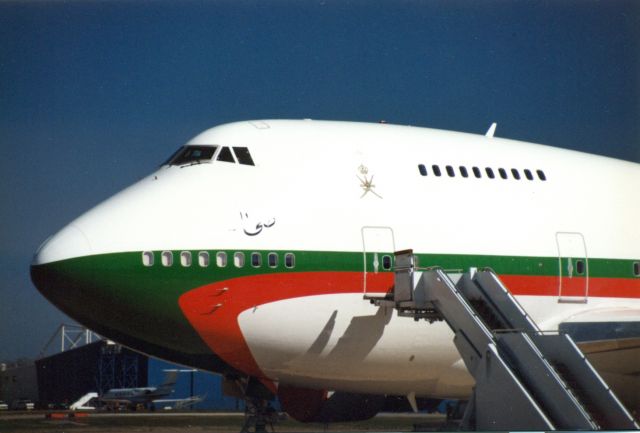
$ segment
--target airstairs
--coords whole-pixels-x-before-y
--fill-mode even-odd
[[[94,392],[89,392],[83,396],[75,402],[68,407],[71,411],[87,409],[92,410],[96,408],[94,407],[84,406],[88,403],[94,398],[98,398],[98,393]]]
[[[385,295],[364,296],[374,304],[397,309],[399,315],[429,321],[444,320],[455,333],[454,342],[468,370],[474,378],[476,383],[463,418],[461,428],[467,430],[638,430],[639,426],[584,356],[568,334],[542,332],[510,293],[491,269],[473,269],[466,273],[449,274],[439,267],[418,268],[415,254],[410,250],[395,253],[395,282],[393,291]]]

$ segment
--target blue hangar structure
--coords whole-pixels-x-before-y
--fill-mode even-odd
[[[89,392],[97,392],[100,396],[110,389],[154,386],[158,386],[163,382],[167,370],[179,370],[175,391],[165,399],[185,399],[198,396],[204,400],[194,405],[192,409],[223,411],[244,411],[244,402],[236,398],[224,396],[222,392],[222,377],[211,373],[195,370],[191,370],[135,352],[122,346],[106,340],[98,341],[36,360],[35,364],[37,377],[39,402],[42,407],[52,407],[71,404]]]

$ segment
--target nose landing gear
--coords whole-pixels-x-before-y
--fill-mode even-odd
[[[245,421],[240,433],[252,433],[250,432],[260,433],[267,432],[267,425],[270,426],[272,432],[275,432],[274,426],[280,418],[276,410],[273,408],[268,400],[253,397],[245,396]]]
[[[270,427],[271,432],[276,432],[274,427],[282,418],[271,404],[275,397],[271,391],[258,380],[252,377],[229,376],[225,376],[223,383],[223,392],[225,395],[243,399],[245,403],[245,419],[240,433],[262,433],[267,432],[267,426]]]

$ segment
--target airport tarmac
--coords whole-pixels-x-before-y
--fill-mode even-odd
[[[25,433],[29,432],[50,433],[72,432],[121,433],[137,432],[168,433],[184,432],[189,433],[215,432],[220,433],[239,433],[244,421],[244,415],[239,413],[185,412],[157,413],[89,413],[85,416],[76,418],[48,419],[45,412],[31,412],[27,413],[6,413],[0,415],[0,433]],[[413,431],[416,424],[420,426],[422,431],[435,431],[442,427],[445,421],[444,415],[436,414],[380,414],[371,420],[348,423],[319,424],[315,423],[305,424],[287,418],[273,427],[276,432],[387,432]],[[274,431],[268,426],[266,431]]]

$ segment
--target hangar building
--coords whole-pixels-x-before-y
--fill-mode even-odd
[[[163,381],[166,370],[180,370],[174,393],[166,399],[181,399],[196,396],[203,397],[203,401],[196,405],[194,409],[229,411],[244,410],[243,401],[222,395],[222,380],[220,376],[205,372],[187,370],[182,367],[149,357],[108,341],[100,340],[36,360],[35,365],[37,376],[38,403],[40,407],[57,407],[70,404],[89,392],[97,392],[101,395],[109,389],[154,386],[160,385]]]

